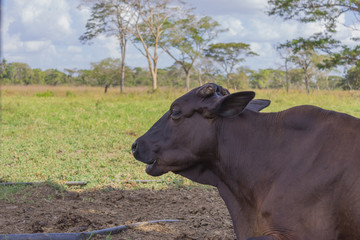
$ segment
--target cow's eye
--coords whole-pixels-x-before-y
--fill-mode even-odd
[[[181,113],[180,109],[177,108],[173,108],[171,111],[171,117],[172,119],[176,119],[180,118],[181,114]]]

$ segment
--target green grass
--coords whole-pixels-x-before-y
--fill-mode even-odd
[[[81,180],[89,181],[90,187],[116,183],[122,180],[133,179],[150,179],[144,172],[144,165],[134,160],[131,153],[131,145],[136,138],[140,136],[165,112],[172,100],[178,96],[167,90],[154,94],[140,93],[134,92],[121,96],[115,93],[103,94],[101,89],[92,89],[91,93],[77,89],[73,90],[74,94],[68,94],[72,90],[67,90],[65,96],[60,90],[52,89],[53,96],[42,97],[50,90],[45,91],[33,89],[33,93],[20,94],[10,87],[8,91],[4,90],[2,98],[2,111],[0,176],[2,181],[16,182],[21,181],[48,181],[59,182]],[[163,176],[164,180],[170,176]]]
[[[256,98],[263,98],[271,100],[271,104],[265,111],[280,111],[294,106],[301,105],[313,105],[321,107],[325,109],[337,111],[346,113],[354,116],[360,118],[360,91],[354,91],[350,92],[346,91],[315,91],[309,94],[301,91],[291,91],[288,93],[278,90],[264,90],[258,91],[254,90],[257,92]]]
[[[113,89],[105,95],[102,88],[50,87],[16,87],[4,86],[2,90],[2,107],[0,171],[0,181],[14,182],[47,181],[61,184],[67,181],[89,181],[87,188],[100,187],[109,185],[117,187],[139,187],[145,185],[139,184],[124,184],[120,181],[134,179],[159,179],[148,176],[144,171],[145,166],[134,159],[131,153],[131,145],[137,137],[141,136],[169,107],[172,101],[185,92],[177,89],[163,89],[154,93],[148,93],[146,89],[128,89],[127,93],[123,95],[117,94],[118,89]],[[257,91],[257,98],[264,98],[272,100],[272,105],[265,111],[280,111],[292,106],[303,104],[310,104],[347,113],[360,118],[360,92],[339,92],[316,91],[308,95],[302,92],[295,91],[287,94],[282,91],[272,90]],[[157,187],[164,187],[169,184],[180,185],[192,185],[190,181],[170,173],[159,177],[164,183],[150,183],[146,186]]]

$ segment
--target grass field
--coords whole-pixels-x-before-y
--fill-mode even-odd
[[[154,93],[149,93],[146,88],[139,88],[127,89],[126,94],[120,95],[117,89],[110,89],[110,93],[104,94],[102,88],[80,87],[16,86],[2,86],[1,134],[0,178],[0,182],[50,181],[58,184],[62,184],[67,181],[89,181],[87,188],[95,188],[109,185],[117,187],[143,187],[138,184],[126,185],[123,180],[144,179],[162,180],[165,182],[146,184],[152,187],[164,187],[170,184],[189,185],[193,183],[173,174],[167,174],[157,178],[150,177],[144,172],[145,166],[133,159],[131,152],[131,145],[135,139],[143,134],[169,107],[172,101],[183,94],[183,90],[166,88]],[[316,105],[328,109],[344,112],[360,118],[360,92],[324,91],[315,91],[308,95],[299,91],[293,91],[288,94],[280,90],[257,90],[257,98],[266,98],[272,101],[271,106],[263,111],[279,111],[295,105],[306,104]]]

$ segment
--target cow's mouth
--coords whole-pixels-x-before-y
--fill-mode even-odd
[[[157,164],[157,160],[156,159],[146,165],[146,172],[151,171],[152,168]]]
[[[159,176],[163,174],[164,174],[164,172],[158,168],[157,164],[158,160],[156,159],[154,160],[150,163],[149,162],[146,166],[146,173],[152,176]]]

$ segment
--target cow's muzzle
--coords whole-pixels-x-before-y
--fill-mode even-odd
[[[134,156],[138,150],[138,144],[136,140],[132,145],[132,152]]]
[[[157,159],[151,157],[149,150],[146,145],[140,140],[136,140],[132,145],[132,151],[133,155],[137,160],[147,164],[146,169],[146,171],[149,175],[154,176],[159,176],[165,173],[157,167]]]
[[[149,155],[150,155],[149,152],[148,147],[147,149],[146,144],[143,144],[141,140],[136,140],[132,145],[132,151],[134,158],[144,163],[148,164],[152,164],[154,161],[154,159],[150,158]]]
[[[140,161],[141,162],[146,163],[150,163],[150,162],[147,157],[143,157],[146,156],[146,153],[144,153],[144,150],[146,150],[146,147],[142,146],[142,147],[140,146],[141,144],[139,140],[136,140],[131,147],[131,150],[133,154],[135,159]],[[144,145],[143,143],[142,145]]]

